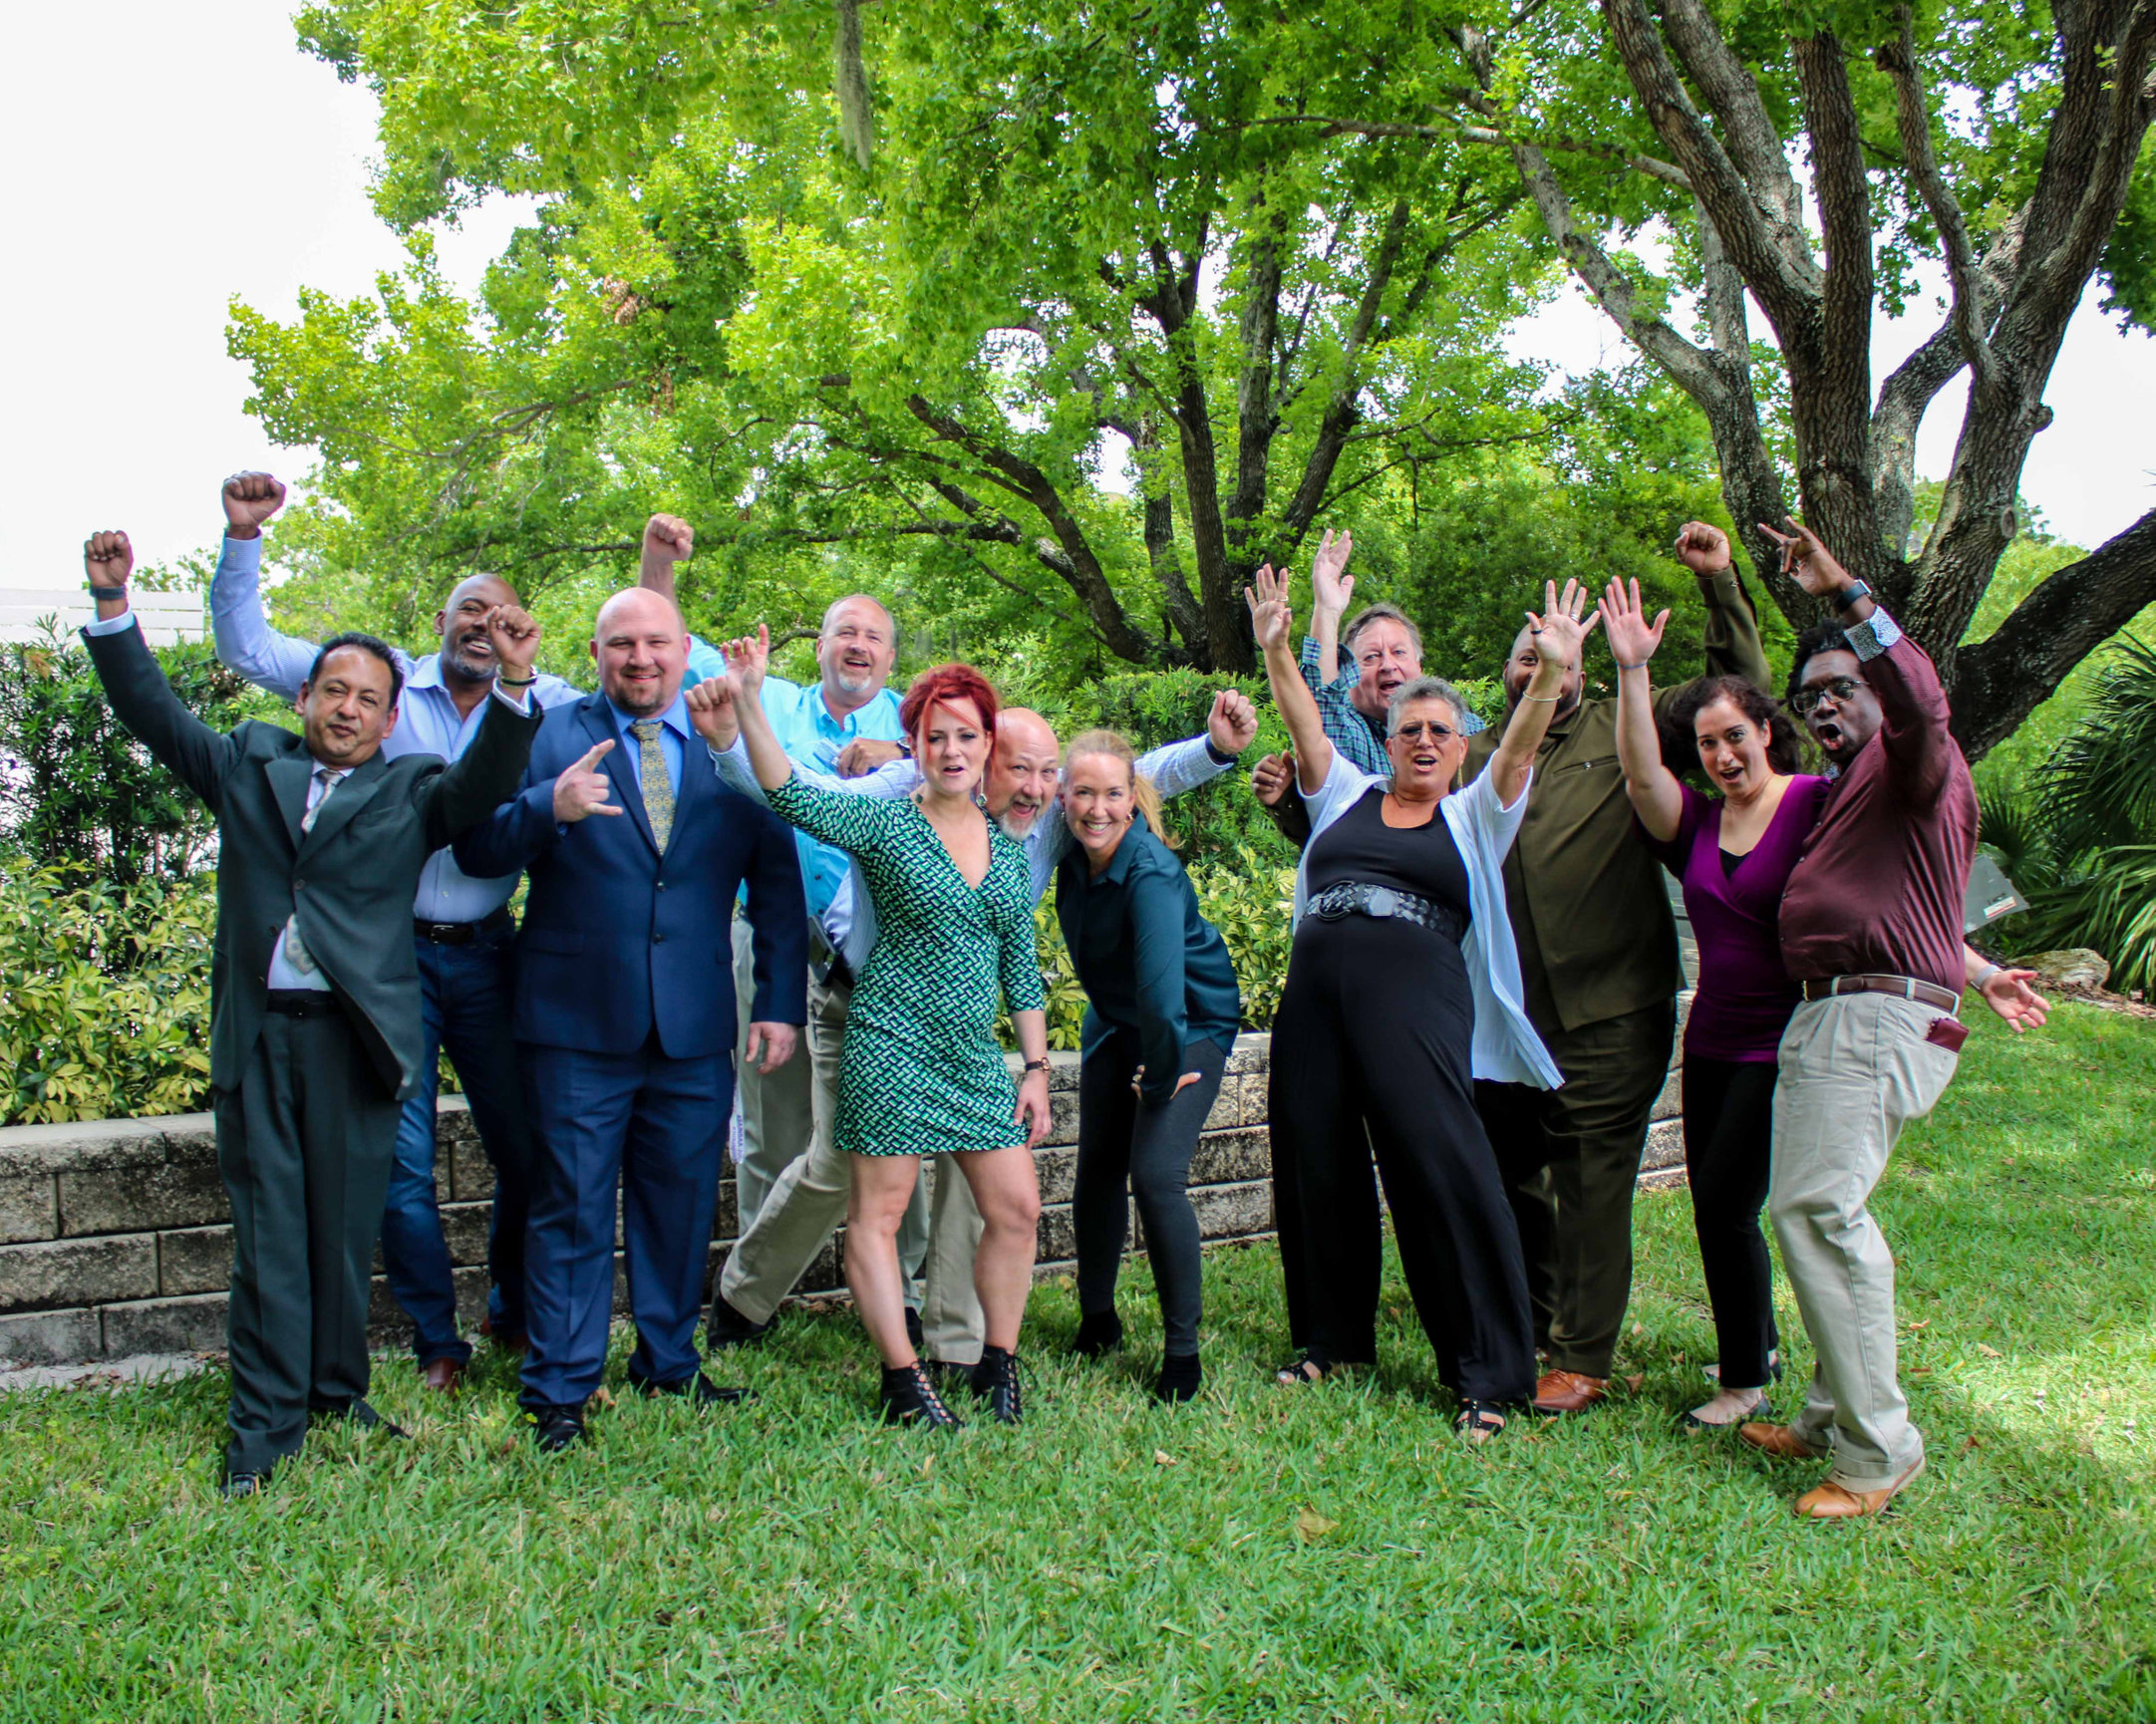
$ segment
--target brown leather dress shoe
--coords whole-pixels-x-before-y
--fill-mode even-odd
[[[1536,1413],[1551,1416],[1583,1412],[1607,1397],[1608,1379],[1556,1368],[1544,1374],[1538,1381],[1532,1407]]]
[[[1865,1492],[1854,1492],[1830,1480],[1800,1497],[1792,1507],[1799,1518],[1822,1519],[1848,1519],[1872,1516],[1881,1512],[1895,1496],[1925,1470],[1925,1461],[1921,1455],[1898,1477],[1884,1488]]]
[[[424,1369],[423,1378],[426,1389],[448,1395],[455,1395],[460,1391],[465,1368],[463,1362],[450,1357],[433,1359]]]
[[[1755,1421],[1741,1424],[1737,1433],[1742,1442],[1775,1458],[1789,1460],[1808,1460],[1820,1458],[1823,1452],[1800,1439],[1789,1425]]]

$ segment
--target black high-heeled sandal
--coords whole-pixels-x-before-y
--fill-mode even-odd
[[[991,1416],[1001,1423],[1016,1425],[1023,1419],[1023,1400],[1017,1359],[1013,1353],[996,1346],[985,1346],[980,1361],[972,1368],[971,1383],[975,1394],[987,1403]]]
[[[883,1369],[881,1386],[882,1419],[885,1424],[934,1429],[959,1429],[963,1423],[943,1401],[917,1359],[910,1366]]]
[[[1497,1404],[1485,1401],[1470,1399],[1462,1401],[1454,1422],[1454,1430],[1476,1446],[1506,1429],[1507,1421]]]
[[[1278,1367],[1275,1379],[1281,1387],[1312,1386],[1325,1380],[1339,1367],[1331,1359],[1314,1349],[1306,1348],[1298,1357]]]

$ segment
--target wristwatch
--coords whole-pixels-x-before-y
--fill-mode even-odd
[[[1857,579],[1838,595],[1834,602],[1838,610],[1845,611],[1850,609],[1861,599],[1872,598],[1872,591],[1866,582]]]
[[[1029,1060],[1024,1062],[1023,1069],[1028,1072],[1039,1071],[1046,1073],[1052,1069],[1051,1061],[1045,1057],[1039,1060]]]
[[[121,601],[128,597],[128,588],[124,586],[101,586],[93,584],[88,588],[94,600],[109,602]]]

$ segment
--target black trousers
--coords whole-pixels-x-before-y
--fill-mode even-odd
[[[1414,1304],[1446,1386],[1462,1397],[1506,1403],[1529,1397],[1535,1377],[1528,1293],[1520,1246],[1494,1157],[1473,1103],[1471,1072],[1472,999],[1459,947],[1440,934],[1411,925],[1352,916],[1333,923],[1307,918],[1296,939],[1273,1039],[1270,1094],[1276,1208],[1295,1343],[1338,1363],[1373,1362],[1382,1262],[1382,1230],[1373,1152]]]
[[[1632,1273],[1632,1205],[1653,1104],[1667,1079],[1675,1032],[1675,1001],[1544,1038],[1566,1081],[1560,1089],[1545,1091],[1510,1083],[1477,1083],[1474,1098],[1502,1172],[1528,1268],[1537,1343],[1547,1348],[1552,1367],[1608,1378],[1629,1300]]]
[[[1178,1072],[1198,1072],[1199,1080],[1160,1105],[1147,1104],[1131,1087],[1138,1054],[1135,1036],[1119,1031],[1083,1058],[1079,1081],[1080,1112],[1073,1207],[1080,1309],[1086,1312],[1110,1311],[1128,1229],[1126,1190],[1135,1197],[1163,1320],[1165,1354],[1196,1354],[1202,1304],[1199,1226],[1187,1194],[1189,1168],[1199,1135],[1221,1087],[1227,1050],[1208,1038],[1187,1045]]]
[[[1734,1389],[1762,1386],[1768,1382],[1768,1357],[1778,1340],[1772,1305],[1770,1260],[1759,1221],[1769,1190],[1772,1101],[1778,1068],[1775,1062],[1729,1062],[1688,1056],[1682,1071],[1688,1176],[1704,1279],[1716,1329],[1721,1383]]]
[[[348,1019],[342,1013],[305,1017],[269,1013],[235,1091],[217,1091],[213,1103],[219,1167],[231,1207],[234,1245],[227,1320],[231,1386],[226,1464],[230,1473],[263,1473],[302,1445],[309,1411],[344,1411],[365,1395],[369,1382],[367,1327],[372,1257],[383,1219],[400,1107],[383,1085]]]

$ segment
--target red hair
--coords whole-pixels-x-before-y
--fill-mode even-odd
[[[916,676],[901,704],[900,717],[909,740],[917,736],[932,707],[970,700],[976,707],[987,737],[993,743],[1000,704],[995,688],[973,667],[958,662],[935,667]]]

